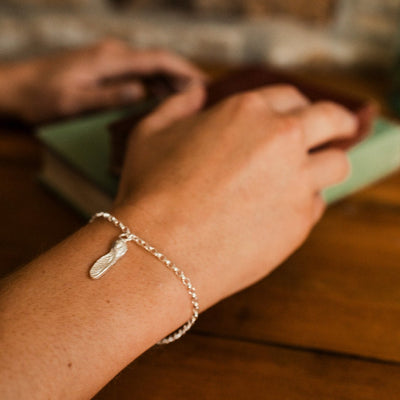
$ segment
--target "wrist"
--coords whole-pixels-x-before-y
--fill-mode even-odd
[[[169,333],[184,325],[197,314],[190,325],[196,320],[199,311],[197,301],[196,284],[192,281],[191,272],[175,257],[172,243],[175,238],[170,233],[171,224],[166,224],[165,220],[151,216],[138,207],[129,206],[114,208],[111,213],[111,219],[115,216],[113,225],[121,223],[126,227],[118,228],[119,234],[124,233],[127,243],[128,250],[136,257],[140,257],[140,264],[145,265],[149,283],[155,282],[157,296],[161,296],[163,303],[167,298],[167,303],[163,304],[166,320],[170,322]],[[111,224],[110,215],[106,213],[104,217]],[[129,236],[134,237],[129,240]]]
[[[154,199],[147,198],[145,201],[137,201],[133,204],[125,204],[116,206],[111,212],[114,215],[121,221],[134,233],[148,242],[153,246],[163,253],[175,264],[182,270],[191,281],[196,290],[199,297],[200,309],[202,311],[215,303],[213,294],[209,293],[209,288],[207,275],[212,266],[208,263],[205,269],[202,258],[206,253],[206,249],[200,249],[195,246],[199,243],[195,230],[190,228],[191,223],[184,218],[177,217],[176,207],[167,201],[160,198]],[[176,281],[177,287],[180,284],[171,272],[164,268],[169,275],[170,280]],[[159,268],[163,268],[161,264]],[[184,296],[184,290],[182,290]]]
[[[87,283],[92,287],[100,288],[103,299],[107,298],[117,307],[116,312],[121,314],[126,321],[135,322],[135,325],[127,324],[134,330],[128,329],[121,335],[119,340],[123,347],[130,348],[135,357],[164,338],[188,321],[191,316],[192,308],[188,294],[171,272],[158,260],[134,242],[126,242],[127,250],[123,256],[118,258],[116,263],[102,276]],[[91,257],[87,272],[88,273],[98,259],[108,253],[121,234],[121,230],[105,219],[97,218],[84,229],[88,236],[97,238],[96,257]],[[140,325],[141,335],[134,334]],[[127,352],[126,357],[132,357],[131,352]]]
[[[192,310],[190,318],[178,329],[158,342],[158,344],[168,344],[180,338],[193,326],[199,315],[199,305],[196,290],[191,281],[179,267],[157,248],[153,246],[145,240],[134,233],[121,221],[113,215],[107,212],[98,212],[91,218],[90,222],[100,219],[104,219],[119,229],[120,233],[110,249],[111,250],[97,260],[90,269],[89,274],[91,278],[96,280],[101,278],[109,269],[125,255],[128,249],[128,243],[133,243],[157,260],[169,271],[173,274],[178,281],[185,287],[188,297],[190,301]]]
[[[193,228],[190,219],[186,219],[184,210],[177,211],[177,207],[166,200],[157,197],[157,199],[148,198],[144,201],[137,201],[133,204],[120,204],[111,211],[113,215],[127,226],[134,233],[148,242],[168,257],[177,267],[181,269],[190,280],[197,292],[201,311],[205,310],[226,296],[222,282],[215,286],[214,269],[204,243],[200,226]],[[175,281],[176,287],[182,294],[181,301],[186,301],[184,288],[179,288],[180,284],[172,272],[168,270],[160,264],[159,268],[163,268],[170,280]],[[190,312],[190,301],[188,309]]]

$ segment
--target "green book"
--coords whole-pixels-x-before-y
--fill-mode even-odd
[[[368,137],[348,151],[348,155],[351,166],[351,175],[343,182],[326,189],[323,193],[324,199],[330,204],[366,187],[393,173],[400,168],[400,125],[387,119],[381,118],[375,118],[372,128],[372,131]]]
[[[132,114],[132,110],[114,110],[116,111],[105,112],[40,128],[37,133],[37,137],[44,145],[42,169],[39,176],[39,180],[73,207],[84,217],[89,217],[98,210],[110,208],[113,198],[116,193],[118,185],[118,179],[109,172],[110,147],[108,125],[117,120]]]
[[[109,171],[109,159],[110,151],[108,127],[110,123],[130,114],[141,111],[141,107],[137,107],[133,110],[120,110],[97,114],[41,128],[36,135],[45,146],[43,167],[40,176],[40,180],[69,203],[85,217],[89,217],[97,211],[109,209],[118,187],[118,180]],[[375,182],[400,168],[400,126],[391,121],[378,117],[374,122],[371,134],[362,142],[351,149],[348,154],[351,165],[351,174],[347,180],[324,191],[323,196],[329,204],[341,199]]]

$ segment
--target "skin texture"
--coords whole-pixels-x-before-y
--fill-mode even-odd
[[[140,99],[146,95],[146,90],[140,81],[133,79],[112,81],[113,78],[135,74],[144,75],[160,73],[181,77],[183,83],[187,80],[193,79],[204,80],[206,76],[197,67],[179,56],[163,50],[135,50],[120,41],[109,39],[91,47],[71,51],[21,63],[0,66],[0,89],[3,94],[0,99],[0,112],[18,117],[28,122],[33,123],[49,120],[58,117],[72,115],[83,111],[127,105]],[[107,80],[111,82],[105,84]]]
[[[322,189],[345,178],[350,171],[343,151],[330,148],[309,152],[334,139],[353,136],[358,125],[354,116],[338,105],[327,103],[312,104],[292,86],[273,86],[235,96],[205,112],[198,112],[204,100],[204,88],[193,83],[186,91],[167,100],[132,133],[118,195],[112,213],[140,236],[162,251],[184,271],[197,289],[202,311],[224,298],[263,278],[301,245],[324,211],[325,206],[319,194]],[[88,279],[88,270],[95,260],[106,252],[119,231],[108,222],[97,220],[3,281],[0,286],[0,351],[0,397],[4,399],[25,398],[35,399],[90,398],[116,374],[138,356],[189,318],[191,311],[188,295],[177,279],[155,259],[132,243],[127,253],[99,282]]]

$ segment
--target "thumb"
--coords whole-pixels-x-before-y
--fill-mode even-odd
[[[189,84],[186,90],[177,94],[172,96],[160,105],[147,117],[140,123],[139,128],[143,130],[147,133],[151,133],[165,128],[177,121],[181,119],[189,116],[195,113],[201,109],[204,103],[206,95],[205,91],[204,84],[196,81]]]

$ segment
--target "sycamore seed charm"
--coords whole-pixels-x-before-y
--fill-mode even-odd
[[[109,269],[123,256],[124,256],[127,251],[127,243],[126,245],[127,240],[123,237],[119,237],[113,244],[109,252],[103,256],[98,259],[91,268],[89,274],[92,279],[98,279],[104,275],[107,271]]]

